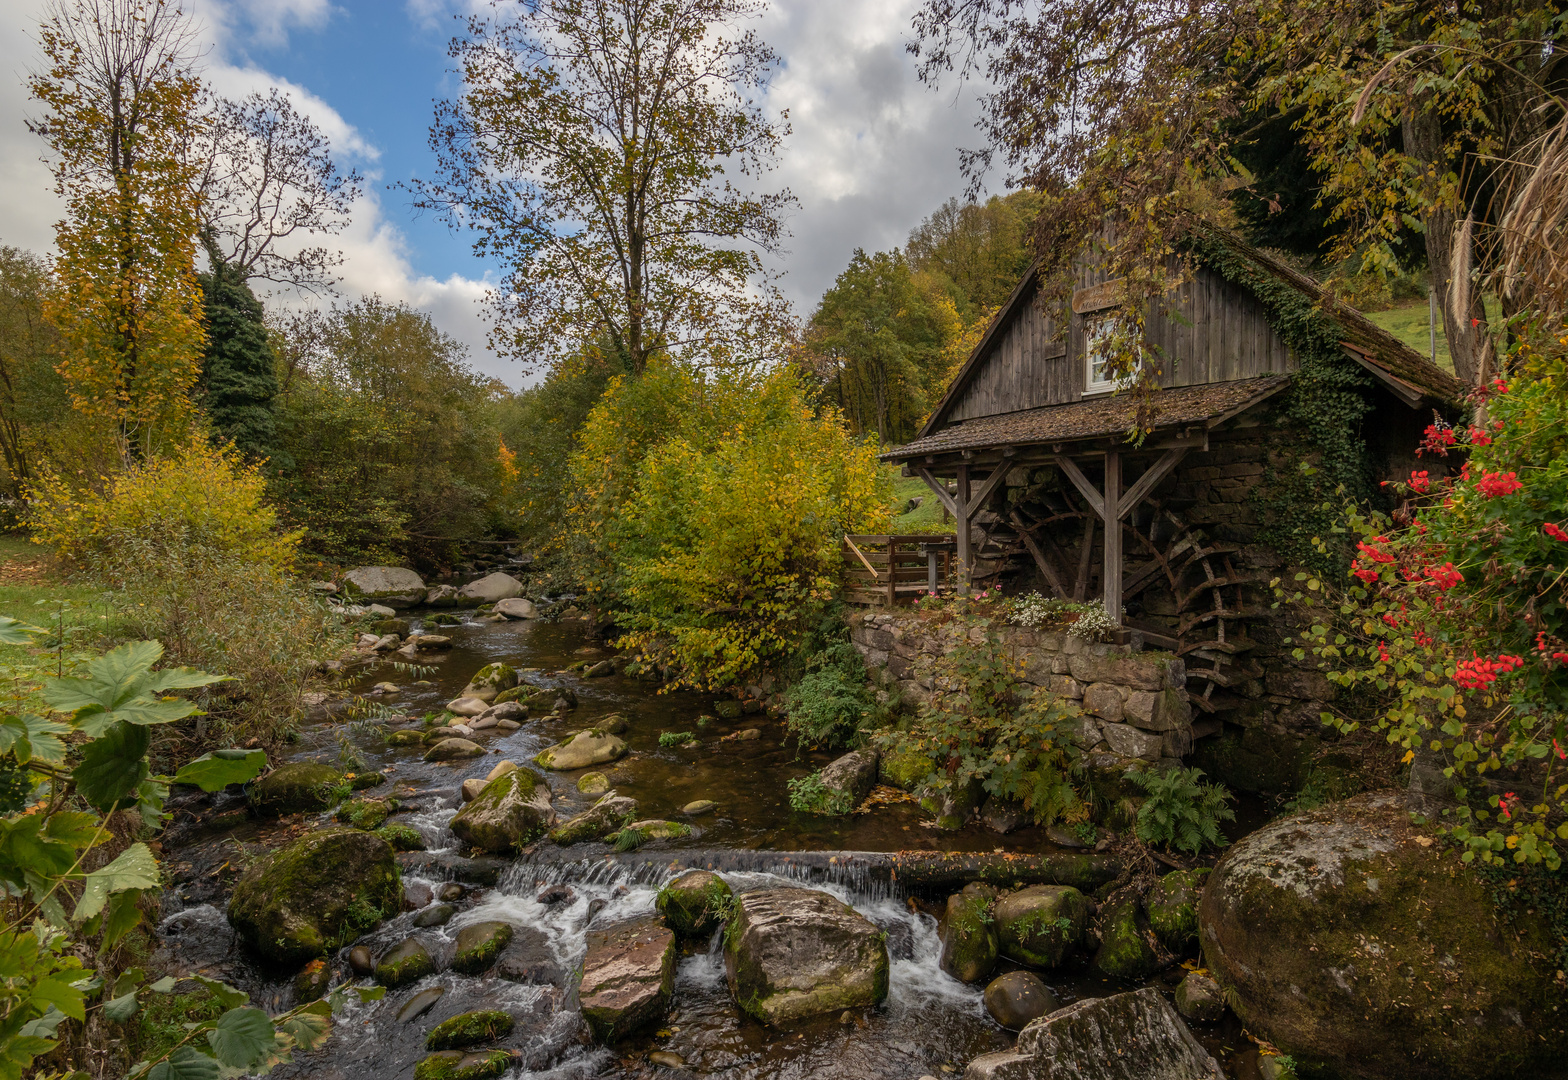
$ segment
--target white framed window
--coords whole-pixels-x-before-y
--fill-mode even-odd
[[[1128,387],[1132,381],[1131,375],[1113,377],[1108,370],[1110,358],[1120,349],[1125,349],[1129,337],[1136,332],[1136,326],[1120,314],[1113,312],[1087,318],[1084,329],[1085,343],[1085,396],[1107,393]],[[1143,351],[1141,343],[1137,346],[1138,366],[1143,362]]]

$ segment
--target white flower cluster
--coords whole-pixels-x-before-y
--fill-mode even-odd
[[[1073,605],[1079,613],[1077,621],[1068,626],[1067,631],[1070,635],[1090,641],[1103,641],[1117,628],[1117,624],[1106,611],[1102,601],[1096,600],[1080,605]]]

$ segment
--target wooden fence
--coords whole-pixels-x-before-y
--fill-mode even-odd
[[[956,537],[952,534],[924,535],[846,535],[843,542],[844,576],[843,599],[852,603],[892,606],[902,602],[912,602],[931,591],[944,592],[956,582]]]

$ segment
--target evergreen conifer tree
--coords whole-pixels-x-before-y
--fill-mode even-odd
[[[275,400],[279,392],[273,353],[263,321],[263,308],[237,268],[216,260],[211,273],[200,274],[207,334],[207,349],[203,358],[200,385],[203,403],[216,435],[233,440],[240,452],[251,458],[271,458],[276,443]]]

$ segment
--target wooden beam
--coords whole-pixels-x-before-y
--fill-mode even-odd
[[[1101,494],[1069,457],[1063,454],[1057,454],[1054,459],[1057,465],[1084,497],[1096,515],[1105,519],[1105,502]]]
[[[1090,568],[1092,561],[1092,550],[1097,519],[1090,515],[1085,515],[1085,530],[1081,544],[1073,596],[1073,601],[1081,603],[1085,599]]]
[[[957,589],[961,595],[967,595],[973,567],[970,530],[971,510],[969,465],[959,465],[957,471],[957,493],[954,502],[954,515],[957,528],[957,549],[960,581]]]
[[[971,516],[981,508],[1000,484],[1005,481],[1005,476],[1008,471],[1007,466],[1003,465],[996,468],[981,486],[979,491],[974,497],[969,512]]]
[[[953,498],[946,489],[946,484],[937,480],[927,468],[916,466],[916,472],[939,499],[943,505],[956,519],[959,515]]]
[[[1121,623],[1123,559],[1123,537],[1119,511],[1117,517],[1106,519],[1103,549],[1104,565],[1102,578],[1104,605],[1107,614],[1116,625]],[[1121,459],[1119,451],[1110,451],[1105,454],[1104,506],[1121,509]]]
[[[1014,510],[1009,517],[1017,530],[1021,540],[1050,586],[1060,599],[1067,599],[1067,593],[1054,567],[1049,563],[1041,549],[1029,532],[1018,512]]]
[[[1158,486],[1184,457],[1187,451],[1183,448],[1167,450],[1161,458],[1155,462],[1121,499],[1118,504],[1117,519],[1123,518]]]

